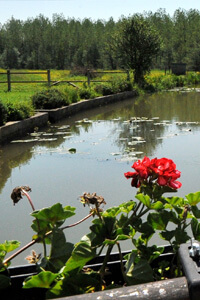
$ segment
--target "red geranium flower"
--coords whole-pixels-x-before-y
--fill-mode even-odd
[[[168,186],[174,189],[176,189],[180,188],[182,184],[178,181],[175,180],[180,177],[181,173],[180,171],[176,170],[176,165],[172,160],[167,158],[163,158],[159,159],[155,158],[151,160],[147,157],[145,156],[142,161],[140,160],[139,160],[132,165],[132,168],[134,168],[136,172],[128,172],[124,174],[126,178],[132,178],[131,186],[138,187],[140,186],[142,182],[155,181],[158,185],[163,186]]]

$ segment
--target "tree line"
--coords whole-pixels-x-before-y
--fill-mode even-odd
[[[29,18],[25,21],[12,18],[4,24],[0,24],[0,68],[31,69],[76,69],[80,68],[107,69],[112,70],[129,66],[125,61],[125,48],[119,46],[123,41],[128,45],[129,37],[126,25],[128,18],[122,16],[118,21],[114,21],[112,17],[107,21],[101,19],[94,21],[90,19],[78,20],[71,18],[66,18],[62,15],[54,14],[51,20],[45,16],[41,15],[35,18]],[[169,69],[172,62],[182,62],[187,64],[187,68],[196,71],[200,71],[200,12],[195,9],[187,10],[179,9],[174,12],[173,16],[169,16],[163,8],[155,12],[144,12],[140,17],[150,24],[150,29],[155,31],[156,35],[159,41],[160,45],[154,53],[155,54],[151,62],[153,68]],[[132,39],[139,37],[132,28]],[[134,46],[130,51],[137,56]],[[140,27],[139,31],[144,30]]]

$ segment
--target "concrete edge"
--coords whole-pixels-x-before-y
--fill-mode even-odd
[[[0,127],[0,144],[4,144],[7,143],[13,139],[17,137],[20,137],[24,135],[29,132],[33,131],[37,126],[39,128],[47,125],[49,118],[47,111],[46,113],[37,112],[35,115],[29,118],[24,120],[18,121],[9,122],[4,125]]]
[[[105,105],[111,103],[123,100],[136,96],[136,91],[129,91],[111,95],[99,97],[93,99],[85,100],[60,108],[48,110],[41,110],[37,111],[35,115],[27,119],[20,121],[9,122],[4,125],[0,127],[0,144],[4,144],[7,143],[13,139],[19,137],[21,137],[27,133],[33,131],[35,127],[41,128],[47,125],[48,121],[53,123],[58,121],[62,119],[76,114],[82,111]]]

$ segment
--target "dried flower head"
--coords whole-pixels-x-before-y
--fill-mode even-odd
[[[99,196],[95,193],[92,194],[88,193],[85,192],[80,198],[81,198],[81,201],[85,207],[86,203],[88,206],[93,205],[97,206],[95,207],[100,207],[101,204],[106,204],[106,203],[103,197],[101,196]]]
[[[36,254],[36,253],[33,249],[32,251],[32,255],[26,257],[25,259],[31,264],[38,264],[36,263],[40,260],[41,256],[41,252],[40,254]]]
[[[31,191],[31,188],[28,186],[22,186],[20,187],[15,187],[12,192],[11,194],[11,198],[13,201],[13,203],[14,205],[19,202],[20,199],[22,199],[22,197],[24,194],[23,195],[23,190],[27,192]]]

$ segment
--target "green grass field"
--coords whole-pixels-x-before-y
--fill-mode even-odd
[[[31,96],[37,92],[48,88],[47,74],[47,70],[11,70],[11,90],[12,91],[8,92],[8,83],[1,83],[7,80],[6,70],[0,69],[0,101],[5,103],[9,101],[13,103],[26,102],[30,101]],[[168,74],[166,76],[164,70],[153,70],[146,78],[147,82],[155,87],[159,90],[181,86],[199,84],[200,82],[200,74],[197,72],[189,72],[185,77],[181,76],[175,76]],[[71,82],[80,88],[87,88],[87,76],[75,75],[69,70],[51,70],[50,72],[51,82],[67,81]],[[91,82],[90,87],[93,88],[101,82],[99,81],[105,81],[112,82],[119,79],[127,80],[127,74],[120,71],[106,71],[109,73],[103,73],[95,74],[95,77],[90,80],[95,82]],[[60,83],[54,86],[61,91],[66,90],[66,88],[76,89],[77,88],[72,86],[65,82],[66,83]],[[130,71],[130,78],[133,82],[133,75]],[[20,72],[24,74],[12,74],[12,72],[16,73]],[[19,83],[12,83],[12,81],[19,81]],[[45,82],[32,82],[30,81],[43,81]],[[29,81],[28,83],[23,83],[23,81]],[[41,72],[44,74],[37,74]],[[100,72],[102,70],[97,70]],[[77,82],[82,81],[84,82]]]

